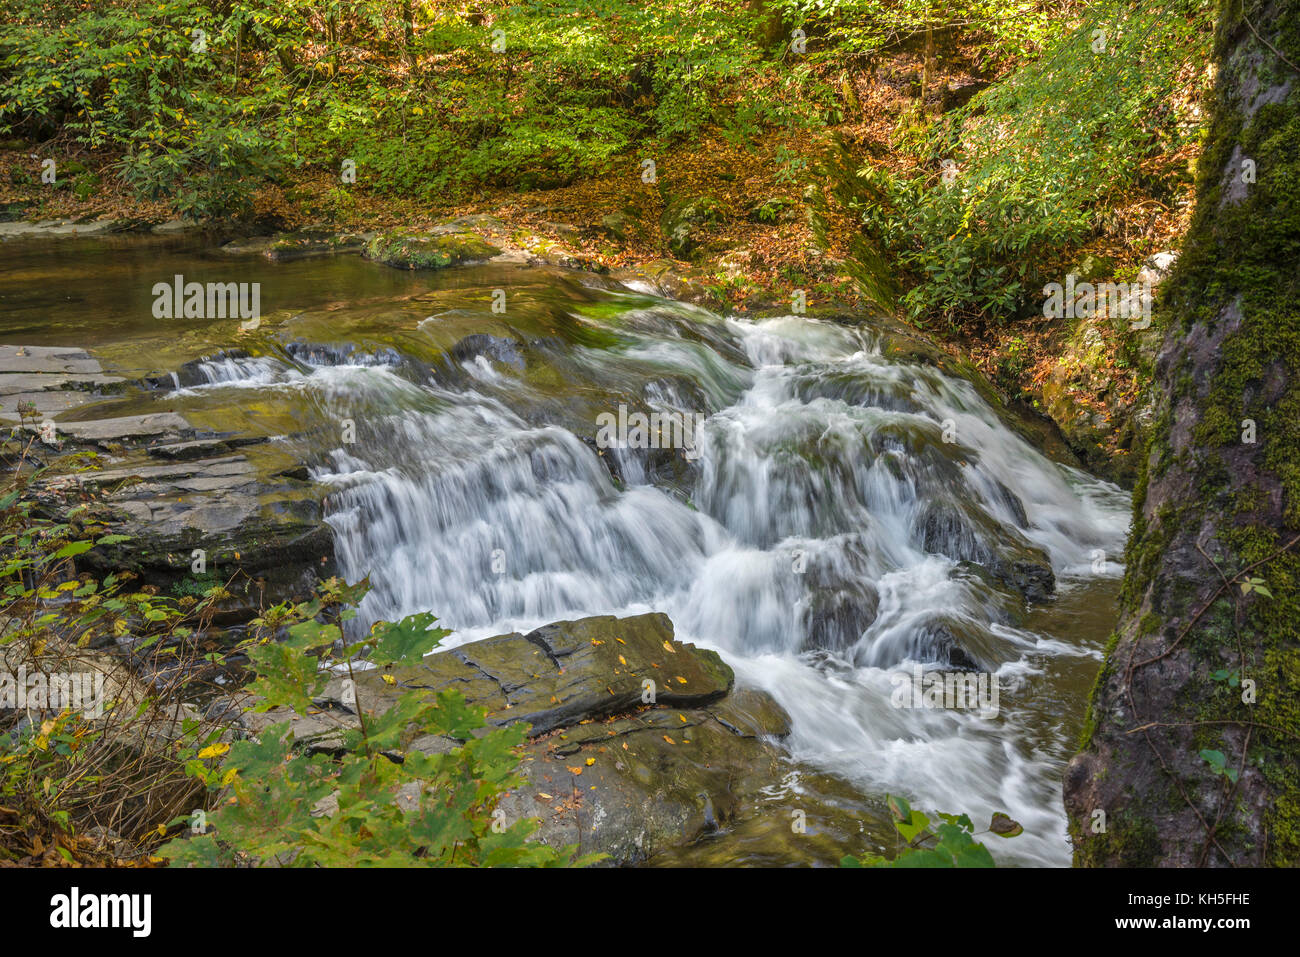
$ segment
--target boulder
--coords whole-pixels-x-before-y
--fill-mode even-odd
[[[393,231],[374,236],[365,245],[364,254],[367,258],[395,268],[414,269],[437,269],[468,263],[485,261],[500,254],[501,250],[491,245],[474,232],[465,230],[422,233],[406,231]]]
[[[753,689],[734,689],[734,674],[716,653],[675,639],[670,619],[654,613],[624,618],[601,616],[548,624],[527,634],[512,633],[471,642],[389,670],[391,685],[374,669],[359,673],[350,695],[342,678],[331,681],[310,715],[295,715],[285,709],[245,713],[240,720],[251,734],[289,718],[297,741],[309,750],[329,752],[339,747],[341,731],[358,727],[357,707],[372,715],[388,709],[405,689],[416,688],[429,695],[450,687],[461,691],[471,704],[488,708],[488,722],[502,727],[522,720],[531,725],[520,768],[526,786],[506,795],[500,805],[508,820],[530,815],[542,821],[537,838],[557,846],[578,843],[583,851],[604,851],[615,864],[642,862],[654,854],[687,843],[751,814],[763,803],[762,789],[774,786],[788,773],[787,758],[775,742],[790,733],[790,718],[769,694]],[[426,735],[412,742],[410,749],[438,754],[455,746],[455,741]]]

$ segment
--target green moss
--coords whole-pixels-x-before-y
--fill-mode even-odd
[[[473,233],[424,234],[401,231],[379,234],[371,239],[364,249],[366,257],[396,268],[415,269],[438,269],[469,262],[485,260],[499,254],[500,250]]]
[[[1095,834],[1088,828],[1077,830],[1073,821],[1070,827],[1076,850],[1076,863],[1083,866],[1153,867],[1159,862],[1161,843],[1155,827],[1144,816],[1122,812],[1108,816],[1105,833]]]
[[[1243,735],[1232,732],[1233,723],[1253,721],[1250,760],[1262,772],[1266,786],[1225,813],[1218,835],[1220,843],[1245,859],[1254,849],[1250,816],[1266,806],[1267,864],[1300,865],[1300,769],[1294,757],[1300,728],[1300,549],[1279,551],[1300,532],[1300,269],[1300,88],[1284,69],[1258,86],[1258,91],[1289,78],[1293,89],[1283,102],[1265,104],[1250,118],[1220,99],[1202,160],[1197,209],[1184,250],[1153,318],[1165,330],[1222,336],[1221,342],[1188,350],[1215,356],[1208,376],[1188,358],[1162,374],[1170,392],[1151,431],[1134,498],[1135,520],[1126,554],[1127,572],[1120,605],[1127,621],[1141,614],[1137,635],[1154,634],[1164,622],[1194,622],[1183,641],[1194,669],[1166,720],[1203,722],[1192,733],[1193,753],[1172,756],[1171,766],[1190,794],[1203,793],[1204,772],[1195,748],[1222,748],[1235,765]],[[1196,541],[1231,580],[1249,567],[1273,596],[1242,593],[1235,582],[1202,609],[1212,583],[1158,576],[1177,535],[1179,548],[1191,548],[1188,530],[1214,526],[1214,537]],[[1083,842],[1078,863],[1145,863],[1158,807],[1130,808],[1133,818]],[[1176,468],[1195,483],[1194,494],[1173,493],[1147,518],[1152,484]],[[1300,55],[1300,8],[1277,14],[1283,52],[1294,62]],[[1240,689],[1209,679],[1212,670],[1242,668],[1242,677],[1256,681],[1258,699],[1252,706],[1241,701]],[[1193,406],[1190,450],[1176,453],[1172,445],[1176,409]],[[1229,8],[1220,23],[1220,44],[1235,42],[1246,28]],[[1109,726],[1123,720],[1109,714],[1094,718],[1097,690],[1085,726],[1085,748],[1093,740],[1098,720]],[[1234,180],[1242,158],[1255,160],[1257,180],[1250,185]],[[1231,89],[1233,71],[1245,68],[1240,56],[1224,65],[1220,78]],[[1242,421],[1255,422],[1256,443],[1243,443]],[[1112,667],[1113,642],[1102,675]],[[1183,807],[1175,792],[1172,811]]]

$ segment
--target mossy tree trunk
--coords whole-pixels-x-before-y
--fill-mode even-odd
[[[1065,797],[1077,864],[1091,866],[1300,865],[1300,455],[1300,68],[1300,5],[1286,0],[1224,0],[1219,13],[1216,80],[1208,141],[1200,164],[1196,211],[1180,260],[1156,310],[1164,341],[1152,377],[1160,402],[1137,487],[1120,619],[1093,694],[1083,741],[1065,776]]]

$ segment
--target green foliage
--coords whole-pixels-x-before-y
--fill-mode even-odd
[[[937,823],[924,813],[911,808],[906,800],[889,794],[886,799],[894,826],[904,844],[892,860],[870,853],[857,857],[847,856],[840,861],[843,867],[940,868],[961,868],[994,867],[995,862],[985,846],[975,840],[974,826],[969,816],[937,813]],[[994,813],[989,832],[1005,838],[1015,837],[1023,832],[1023,828],[1004,813]]]
[[[911,275],[912,285],[901,301],[915,319],[944,321],[954,326],[977,316],[1012,317],[1035,306],[1043,283],[1064,280],[1058,253],[1100,234],[1108,227],[1107,212],[1119,197],[1139,187],[1160,191],[1160,184],[1146,181],[1148,162],[1177,151],[1203,134],[1203,121],[1170,106],[1175,94],[1205,82],[1213,15],[1210,0],[1172,0],[1163,4],[1104,0],[1089,6],[1081,21],[1049,45],[1044,56],[942,118],[915,138],[922,172],[905,175],[869,164],[860,169],[857,205],[866,231],[876,246],[892,254]]]
[[[0,496],[0,665],[13,692],[19,677],[81,675],[92,698],[32,700],[30,687],[25,708],[0,707],[0,807],[13,817],[0,816],[0,857],[19,857],[37,835],[67,858],[77,833],[94,826],[113,829],[125,839],[145,845],[161,819],[166,820],[190,802],[193,789],[175,760],[174,745],[200,744],[213,730],[178,707],[194,693],[185,676],[187,663],[197,656],[193,635],[209,621],[220,587],[208,599],[159,597],[151,588],[130,589],[128,575],[91,576],[75,566],[97,548],[112,548],[130,540],[126,536],[107,532],[106,522],[84,503],[55,509],[35,491],[44,467],[33,467],[33,439],[15,428],[0,446],[0,461],[12,477]],[[116,639],[130,640],[137,656],[179,677],[147,687],[133,679],[125,662],[88,649]],[[60,469],[74,472],[95,467],[93,453],[64,455]]]
[[[445,690],[432,697],[420,688],[405,689],[381,715],[360,713],[359,729],[342,731],[338,754],[307,753],[296,747],[291,721],[268,726],[254,738],[188,751],[186,767],[217,801],[203,833],[172,840],[159,853],[177,863],[195,865],[275,864],[286,866],[586,866],[604,855],[575,858],[576,845],[557,850],[529,839],[539,823],[530,817],[507,824],[498,804],[503,792],[523,784],[516,771],[527,725],[487,729],[486,709],[470,707],[458,691]],[[277,605],[258,624],[288,631],[284,640],[254,639],[246,650],[257,679],[248,688],[261,698],[257,711],[286,707],[305,714],[340,667],[353,679],[353,666],[363,655],[380,668],[421,659],[450,632],[433,626],[433,615],[415,614],[397,623],[378,622],[364,639],[345,644],[339,622],[351,617],[365,586],[348,589],[335,580],[325,584],[318,600],[297,606]],[[442,752],[425,754],[408,746],[425,735],[462,742]],[[172,823],[191,824],[188,816]]]
[[[812,131],[846,118],[841,86],[845,61],[907,43],[933,18],[972,38],[981,55],[1036,46],[1048,25],[1042,10],[1009,0],[967,0],[938,14],[920,0],[781,0],[764,4],[538,0],[525,4],[496,0],[469,6],[427,1],[406,6],[386,0],[115,0],[91,5],[57,0],[13,0],[0,24],[0,127],[41,141],[58,132],[76,149],[104,150],[118,157],[117,171],[142,197],[172,198],[183,212],[199,217],[247,213],[254,188],[306,163],[337,174],[343,158],[355,160],[361,188],[431,200],[498,184],[548,189],[610,168],[617,158],[652,152],[715,128],[737,144],[752,144],[767,130]],[[800,178],[803,158],[778,157],[784,180]],[[811,38],[801,54],[790,47],[797,26]]]

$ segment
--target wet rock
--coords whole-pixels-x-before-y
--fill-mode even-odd
[[[174,219],[152,226],[150,232],[156,235],[171,235],[183,233],[194,230],[198,228],[198,224],[193,221],[185,219]]]
[[[78,567],[101,575],[129,571],[166,592],[194,595],[222,583],[233,596],[219,606],[216,625],[238,624],[254,616],[264,604],[310,598],[317,580],[333,573],[333,531],[323,521],[318,492],[312,484],[270,474],[270,470],[240,454],[212,455],[208,452],[229,449],[223,441],[190,438],[177,443],[122,452],[104,469],[50,477],[43,486],[48,493],[66,497],[70,488],[94,495],[93,513],[130,539],[114,545],[102,545],[78,558]],[[106,431],[123,420],[108,419],[86,424]],[[203,559],[199,570],[195,569],[196,554]],[[120,439],[125,433],[115,428],[111,433]]]
[[[421,233],[395,231],[378,235],[369,240],[364,249],[364,255],[368,258],[395,268],[412,269],[437,269],[468,263],[485,261],[501,253],[500,249],[488,243],[475,233],[469,231]]]
[[[315,226],[293,231],[233,240],[223,245],[220,251],[232,255],[261,255],[273,261],[284,262],[335,255],[356,254],[361,253],[367,243],[376,233],[342,232],[323,226]]]
[[[448,357],[458,362],[471,361],[481,356],[521,370],[525,367],[525,361],[520,349],[522,344],[513,339],[485,334],[473,334],[458,341],[447,353]]]
[[[818,562],[810,563],[804,573],[804,581],[808,591],[808,598],[802,614],[802,629],[805,636],[803,648],[842,652],[852,648],[875,620],[879,605],[879,594],[871,579],[862,551],[856,549],[846,549],[843,562],[835,565]]]
[[[1018,527],[1026,529],[1030,523],[1022,500],[1004,484],[999,481],[995,483],[998,501],[1010,511]]]
[[[610,854],[613,863],[632,863],[705,835],[765,805],[761,790],[777,785],[788,772],[787,758],[772,742],[790,733],[790,717],[765,691],[733,688],[733,672],[715,653],[675,640],[670,620],[660,613],[621,618],[603,616],[549,624],[527,635],[514,633],[472,642],[389,671],[397,684],[389,685],[373,671],[359,673],[351,696],[337,678],[316,701],[311,715],[292,715],[284,709],[242,714],[241,722],[252,734],[288,718],[300,747],[320,752],[339,748],[343,731],[357,728],[356,709],[381,713],[408,687],[431,695],[445,688],[459,689],[473,705],[489,708],[489,722],[501,726],[524,720],[532,725],[520,770],[526,785],[504,797],[500,806],[509,821],[524,816],[541,818],[538,839],[558,846],[571,843]],[[410,749],[440,754],[455,746],[454,741],[426,735],[411,743]],[[644,700],[646,680],[655,681],[653,701]]]
[[[27,238],[100,235],[121,231],[121,222],[111,216],[87,221],[71,218],[44,220],[34,222],[20,221],[0,222],[0,241],[19,238]]]
[[[170,412],[97,419],[83,422],[56,422],[57,434],[66,435],[85,443],[105,447],[137,442],[147,439],[166,439],[174,441],[188,434],[192,435],[193,429],[182,416]]]
[[[942,618],[926,624],[917,630],[907,656],[921,662],[937,662],[956,670],[969,671],[987,670],[982,662],[969,650],[977,647],[982,643],[974,633],[972,625],[950,618]]]
[[[1055,579],[1049,558],[1042,550],[1033,546],[1016,531],[1000,525],[982,513],[977,517],[950,502],[933,501],[922,509],[914,529],[914,534],[925,552],[944,555],[958,562],[969,562],[985,567],[997,581],[1016,590],[1029,602],[1046,601],[1055,592]]]

